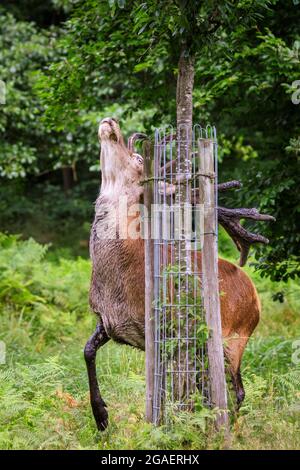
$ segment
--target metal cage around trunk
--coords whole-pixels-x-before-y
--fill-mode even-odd
[[[146,346],[147,418],[156,424],[172,422],[172,415],[181,411],[193,411],[199,402],[204,406],[215,406],[222,410],[227,408],[218,283],[217,247],[218,241],[217,206],[217,149],[216,128],[208,126],[203,128],[197,124],[191,129],[184,125],[175,131],[169,127],[155,129],[154,145],[145,145],[145,195],[147,235],[145,245],[146,306]],[[226,424],[227,416],[224,410],[217,418],[218,424]]]

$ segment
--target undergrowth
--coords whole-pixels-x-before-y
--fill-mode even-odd
[[[0,235],[0,340],[6,344],[6,362],[0,366],[0,449],[217,449],[222,447],[222,438],[214,433],[211,423],[211,413],[201,408],[194,413],[182,413],[175,416],[172,427],[155,427],[144,422],[144,356],[142,352],[109,342],[98,353],[98,375],[103,396],[108,405],[110,420],[109,428],[102,435],[96,431],[89,404],[89,395],[82,350],[87,339],[93,330],[96,320],[89,311],[87,300],[90,275],[90,261],[83,259],[46,258],[47,247],[30,240],[21,241],[15,236]],[[246,398],[238,416],[233,417],[231,447],[235,449],[300,449],[299,421],[300,413],[300,361],[296,341],[300,339],[300,287],[294,282],[284,285],[274,284],[248,269],[259,290],[263,309],[261,324],[250,341],[244,356],[242,371],[246,392]],[[284,292],[283,303],[275,302],[271,299],[279,291]]]

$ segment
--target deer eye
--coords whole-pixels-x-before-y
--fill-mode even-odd
[[[133,155],[140,164],[142,165],[144,161],[142,156],[136,153],[133,154]]]

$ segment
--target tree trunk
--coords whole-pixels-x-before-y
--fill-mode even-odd
[[[184,46],[179,59],[178,67],[177,90],[176,104],[177,106],[177,157],[176,174],[180,174],[180,178],[175,197],[175,204],[179,209],[180,218],[181,222],[174,248],[175,254],[175,260],[180,272],[178,281],[180,285],[177,287],[179,296],[176,311],[178,334],[179,339],[177,349],[177,353],[173,368],[178,371],[174,377],[174,384],[175,400],[181,403],[190,401],[188,395],[192,395],[195,391],[196,384],[193,375],[186,371],[193,370],[192,360],[189,356],[189,340],[182,341],[181,336],[192,336],[192,332],[187,331],[185,326],[183,332],[180,325],[192,323],[191,319],[187,320],[187,308],[183,305],[184,301],[184,293],[193,292],[193,282],[191,256],[191,234],[187,223],[190,219],[191,185],[191,180],[190,178],[192,166],[191,159],[192,145],[193,113],[193,102],[192,97],[194,82],[194,57],[188,55]],[[189,303],[186,298],[185,303]]]
[[[184,46],[180,55],[178,66],[177,91],[176,101],[177,113],[177,129],[179,130],[182,126],[186,126],[190,140],[192,135],[193,102],[192,96],[194,84],[194,65],[195,61],[194,56],[187,56],[187,52]]]
[[[177,95],[177,163],[176,174],[180,173],[180,182],[177,187],[175,201],[177,205],[190,211],[186,203],[191,204],[191,182],[193,141],[193,101],[192,97],[194,82],[194,57],[187,54],[185,47],[183,47],[178,64]],[[208,328],[213,328],[208,342],[209,376],[213,404],[222,410],[226,410],[227,404],[225,376],[218,286],[217,271],[217,250],[214,237],[210,235],[208,239],[206,235],[206,245],[203,250],[202,269],[205,269],[207,277],[204,304]],[[195,376],[186,372],[194,369],[194,359],[191,355],[190,341],[179,342],[175,368],[178,372],[175,376],[175,395],[179,403],[189,403],[191,410],[193,405],[190,395],[195,392],[197,386]],[[176,262],[179,266],[179,273],[184,272],[183,276],[179,275],[180,292],[186,293],[193,292],[193,285],[194,271],[198,271],[197,266],[192,266],[191,235],[186,229],[185,223],[183,223],[180,232],[181,237],[175,244],[175,254]],[[190,310],[184,306],[184,295],[180,294],[177,310],[178,325],[182,324],[186,325],[183,336],[193,337],[193,316],[186,312]],[[208,187],[209,191],[205,202],[214,208],[214,187],[211,181],[206,181],[203,187]],[[226,412],[218,414],[216,421],[217,428],[228,427],[228,420]],[[212,143],[210,141],[211,152],[202,164],[211,165],[210,170],[214,171],[214,160]],[[210,221],[215,222],[214,212],[210,217]],[[207,230],[214,232],[217,228],[213,226],[213,230]],[[180,327],[177,335],[181,336]]]
[[[178,143],[177,147],[178,153],[177,173],[182,174],[182,178],[183,184],[179,183],[176,195],[176,203],[184,207],[185,202],[191,202],[191,184],[188,177],[191,173],[192,167],[191,155],[192,151],[193,110],[193,96],[192,98],[194,83],[194,65],[195,61],[194,56],[187,55],[186,47],[183,47],[180,56],[178,66],[177,91],[176,101],[177,107],[177,139]],[[184,223],[182,229],[182,235],[185,240],[179,247],[182,256],[181,259],[186,259],[187,269],[191,272],[191,245],[188,239],[188,235],[184,229]]]
[[[74,176],[72,167],[63,167],[62,169],[63,183],[63,187],[65,194],[68,194],[72,188],[74,184]]]

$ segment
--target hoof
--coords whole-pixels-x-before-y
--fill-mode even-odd
[[[93,404],[92,406],[94,418],[95,418],[96,424],[99,431],[103,431],[107,428],[108,424],[108,413],[103,404]]]
[[[241,406],[243,401],[244,401],[245,396],[245,392],[241,387],[237,392],[237,412]]]

